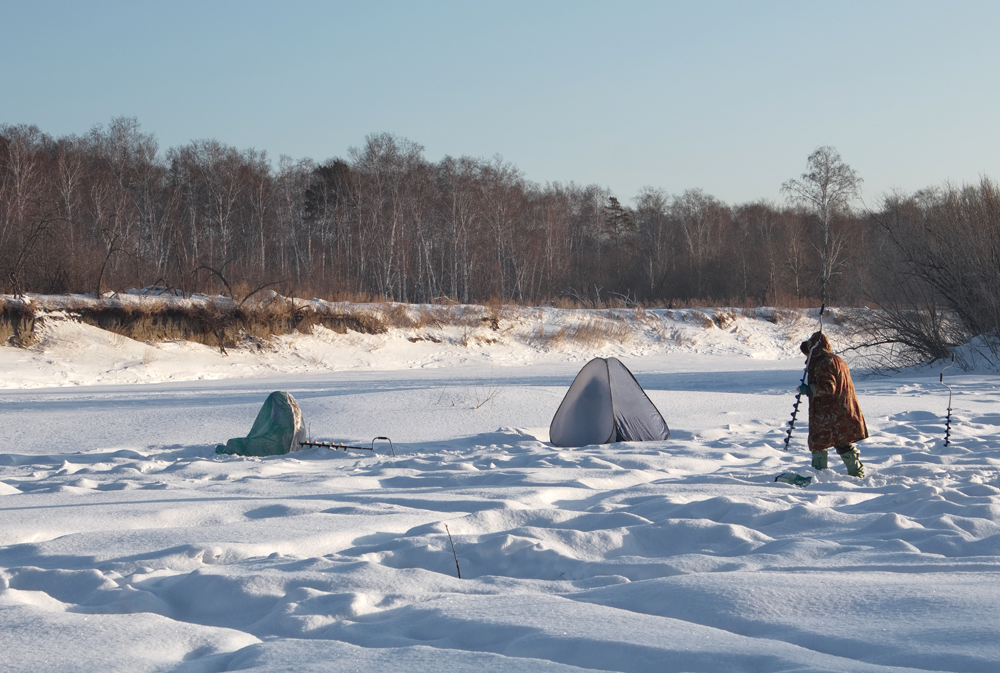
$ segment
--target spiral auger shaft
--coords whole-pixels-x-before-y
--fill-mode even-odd
[[[952,414],[952,408],[953,390],[951,386],[943,383],[943,375],[945,370],[954,365],[955,361],[955,355],[952,353],[951,363],[944,367],[940,373],[939,380],[941,384],[948,388],[949,392],[949,399],[946,420],[946,429],[944,446],[948,447],[950,443],[950,434]]]
[[[798,411],[801,401],[801,392],[797,392],[793,406],[792,416],[789,423],[784,444],[783,450],[787,451],[790,443]],[[803,378],[803,385],[805,379]]]
[[[792,415],[789,424],[783,448],[787,452],[790,443],[802,396],[801,386],[805,385],[807,379],[812,358],[818,343],[812,346],[808,354],[805,368],[795,398]],[[825,309],[825,300],[819,311],[820,333],[823,329],[823,316]]]

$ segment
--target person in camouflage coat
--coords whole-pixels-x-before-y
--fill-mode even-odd
[[[801,392],[809,397],[809,428],[808,445],[812,455],[812,464],[815,469],[828,469],[828,448],[834,447],[843,460],[850,475],[860,478],[864,478],[864,467],[860,460],[860,453],[853,443],[869,437],[864,417],[860,409],[848,367],[844,360],[833,353],[830,342],[822,332],[816,332],[799,347],[807,357],[811,351],[812,355],[808,362],[808,384],[802,386]]]

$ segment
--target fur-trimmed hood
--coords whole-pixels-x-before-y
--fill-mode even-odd
[[[801,343],[800,348],[803,354],[808,356],[812,350],[814,357],[824,353],[828,353],[832,352],[832,347],[827,337],[822,332],[817,331],[805,341]],[[816,350],[813,351],[814,345]]]

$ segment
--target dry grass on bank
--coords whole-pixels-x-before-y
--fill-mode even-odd
[[[70,298],[54,303],[50,300],[34,301],[30,303],[9,299],[0,306],[0,343],[23,347],[29,346],[34,342],[37,329],[47,319],[69,319],[95,326],[121,336],[141,342],[156,342],[182,340],[201,343],[224,351],[246,340],[266,340],[272,336],[296,332],[311,333],[314,326],[319,325],[340,333],[351,331],[374,334],[387,332],[388,326],[380,312],[365,308],[318,306],[281,298],[270,301],[239,305],[225,299],[213,299],[202,302],[174,302],[147,298],[136,301],[96,300]]]
[[[499,331],[501,321],[510,320],[518,309],[508,304],[494,303],[482,306],[453,304],[413,305],[390,302],[384,302],[380,304],[375,304],[371,310],[387,327],[402,329],[438,329],[446,327],[462,327],[470,330],[479,327],[487,327],[494,331]]]
[[[666,325],[678,321],[705,330],[731,330],[739,319],[763,320],[793,332],[804,316],[803,310],[765,307],[649,309],[639,306],[598,309],[570,309],[555,321],[546,316],[546,308],[521,306],[496,300],[483,305],[464,305],[453,302],[417,305],[386,301],[359,304],[287,298],[272,292],[269,296],[239,303],[225,297],[117,295],[100,299],[84,296],[32,296],[26,300],[0,296],[0,344],[29,348],[36,340],[37,329],[48,320],[71,320],[95,326],[124,338],[150,343],[179,340],[195,342],[223,350],[238,346],[263,348],[271,337],[296,333],[311,334],[317,325],[339,333],[383,334],[391,330],[416,331],[406,337],[411,341],[453,341],[468,346],[486,345],[512,338],[538,348],[550,350],[578,347],[596,351],[610,344],[628,344],[642,330],[651,330],[672,341],[687,341],[686,330]],[[842,320],[841,311],[828,310],[827,319],[832,322]],[[455,328],[464,333],[461,338],[442,331]]]
[[[533,333],[530,340],[532,345],[549,350],[571,345],[576,346],[582,346],[589,349],[597,349],[609,343],[626,343],[633,337],[632,328],[627,322],[603,318],[595,317],[573,326],[566,326],[554,331],[547,331],[540,325]]]
[[[126,295],[120,298],[95,299],[81,296],[33,297],[28,300],[0,298],[0,344],[27,348],[35,342],[37,330],[47,320],[69,319],[94,326],[139,342],[190,341],[225,350],[242,343],[261,343],[272,336],[296,333],[310,334],[317,324],[339,333],[350,331],[368,334],[382,334],[391,329],[441,329],[447,327],[461,327],[470,332],[480,328],[499,332],[501,322],[511,319],[518,308],[499,302],[477,307],[455,304],[411,305],[388,301],[360,304],[294,300],[276,295],[261,301],[237,303],[227,298],[181,299],[169,296],[139,297]]]
[[[27,347],[33,344],[35,340],[34,334],[35,312],[30,305],[18,300],[4,299],[0,307],[0,344],[7,344],[19,347]]]

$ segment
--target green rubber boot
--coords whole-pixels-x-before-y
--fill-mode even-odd
[[[824,470],[828,469],[828,451],[824,449],[817,451],[812,451],[812,467],[817,470]]]
[[[849,475],[862,479],[864,478],[865,474],[864,466],[860,459],[860,452],[856,447],[851,450],[840,455],[847,468]]]

